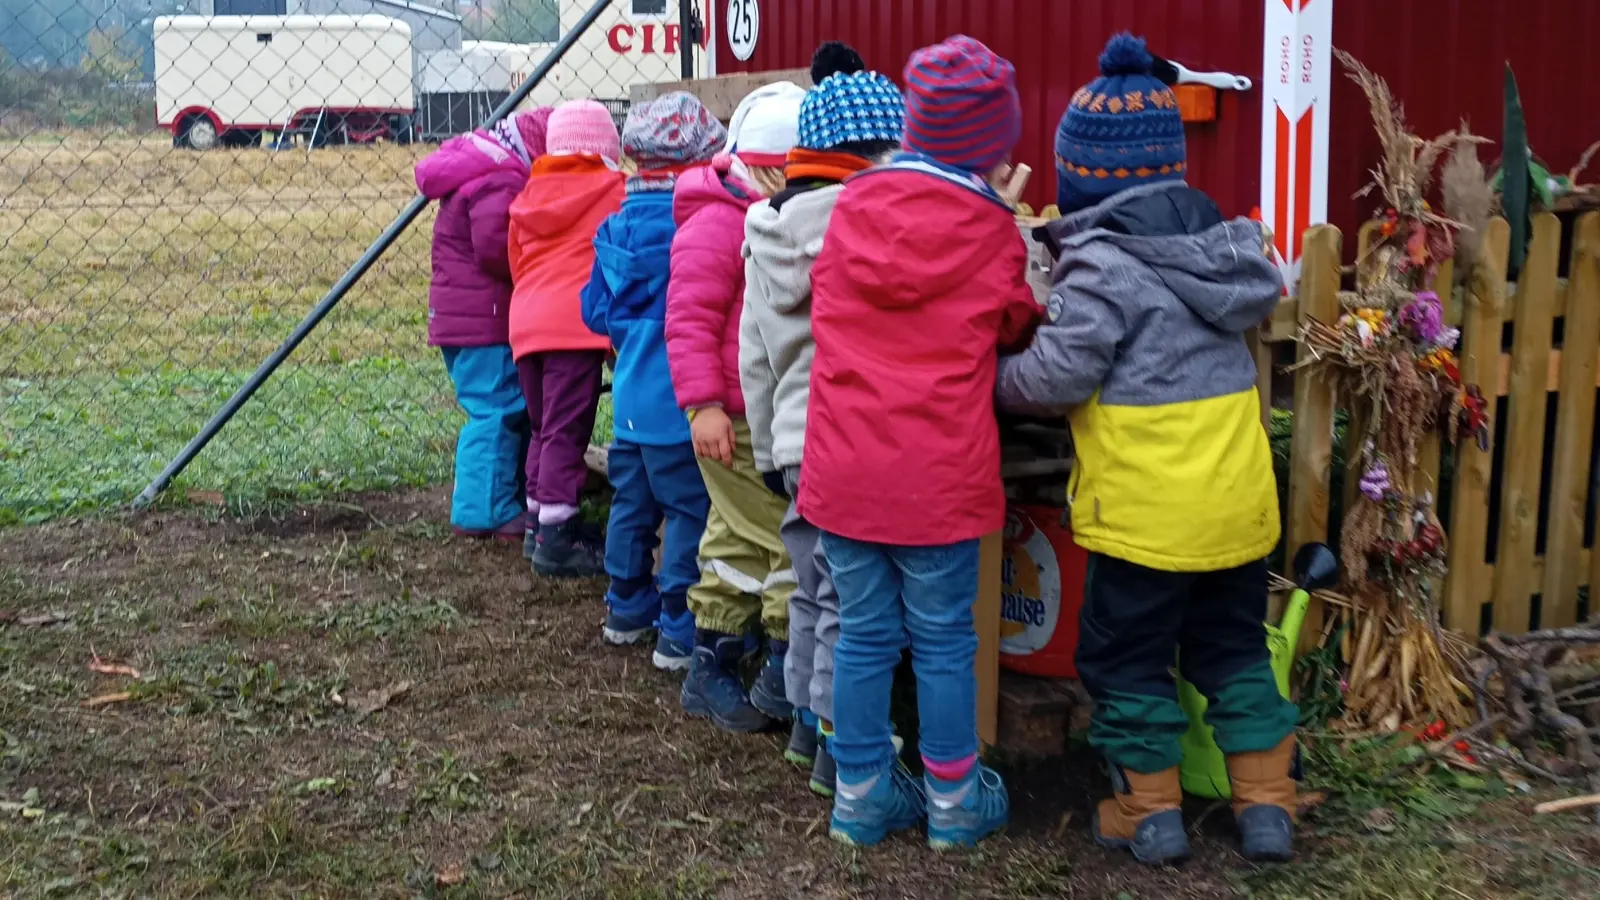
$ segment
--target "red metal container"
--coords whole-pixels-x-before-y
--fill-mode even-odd
[[[1087,576],[1088,554],[1076,544],[1063,508],[1014,506],[1008,508],[1003,544],[1000,660],[1002,667],[1039,677],[1077,678],[1074,656],[1079,640],[1079,622]]]
[[[817,44],[833,38],[856,45],[870,66],[898,79],[912,50],[961,32],[983,40],[1017,65],[1025,119],[1024,136],[1016,157],[1036,170],[1027,199],[1038,208],[1052,201],[1054,190],[1053,131],[1073,92],[1096,74],[1096,57],[1110,34],[1125,29],[1144,35],[1154,51],[1195,69],[1228,71],[1261,81],[1264,0],[733,0],[759,7],[760,25],[750,60],[736,60],[722,26],[729,0],[706,0],[707,14],[713,16],[718,73],[806,67]],[[1556,171],[1566,172],[1590,143],[1600,138],[1600,55],[1589,45],[1600,30],[1600,3],[1574,0],[1334,0],[1334,41],[1389,81],[1419,134],[1441,134],[1466,117],[1477,132],[1498,141],[1501,132],[1503,67],[1508,60],[1516,70],[1534,150]],[[1260,170],[1260,91],[1220,93],[1216,121],[1188,126],[1191,181],[1215,197],[1228,214],[1245,214],[1258,203]],[[1372,212],[1377,200],[1355,198],[1379,152],[1363,96],[1348,79],[1334,78],[1329,174],[1329,218],[1347,232]],[[1487,164],[1498,155],[1496,147],[1481,150]]]

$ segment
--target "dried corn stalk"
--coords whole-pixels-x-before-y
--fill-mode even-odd
[[[1341,294],[1342,316],[1334,323],[1308,322],[1298,337],[1310,350],[1301,366],[1322,369],[1333,382],[1351,421],[1347,440],[1360,489],[1345,514],[1341,544],[1345,592],[1352,600],[1347,631],[1356,635],[1347,657],[1346,726],[1364,731],[1391,730],[1443,720],[1455,726],[1467,719],[1467,689],[1458,676],[1469,649],[1440,630],[1436,589],[1445,575],[1446,545],[1430,491],[1418,468],[1418,450],[1425,436],[1437,430],[1451,439],[1486,436],[1486,408],[1475,388],[1462,384],[1454,353],[1460,332],[1443,324],[1443,303],[1431,288],[1439,267],[1454,254],[1458,222],[1435,213],[1423,199],[1443,151],[1475,142],[1454,131],[1428,142],[1411,133],[1386,83],[1347,54],[1337,54],[1368,99],[1383,151],[1371,186],[1385,199],[1374,241],[1356,266],[1356,291]]]

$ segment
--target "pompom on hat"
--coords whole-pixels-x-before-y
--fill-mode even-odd
[[[1183,122],[1176,97],[1170,87],[1154,74],[1155,60],[1143,40],[1126,32],[1112,36],[1099,58],[1100,76],[1078,91],[1073,97],[1058,127],[1055,144],[1058,179],[1058,203],[1063,213],[1085,209],[1118,192],[1145,184],[1183,180],[1186,172],[1186,151]]]
[[[837,74],[853,74],[865,71],[865,62],[857,51],[847,44],[836,41],[828,41],[819,46],[813,55],[810,70],[813,86],[820,86],[831,76]]]

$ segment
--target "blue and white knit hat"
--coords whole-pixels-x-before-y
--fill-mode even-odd
[[[901,92],[891,79],[879,73],[863,72],[833,74],[807,94],[801,105],[799,121],[799,146],[808,150],[827,151],[844,144],[863,142],[886,142],[899,144],[904,134],[905,106]]]
[[[1111,38],[1099,59],[1101,76],[1075,93],[1059,125],[1055,144],[1058,175],[1058,204],[1064,214],[1087,208],[1116,193],[1137,186],[1164,181],[1181,181],[1186,175],[1186,152],[1183,123],[1174,91],[1151,73],[1154,61],[1143,39],[1123,32]]]

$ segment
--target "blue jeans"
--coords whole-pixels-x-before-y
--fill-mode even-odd
[[[446,369],[454,385],[458,401],[468,418],[458,438],[455,462],[451,522],[457,528],[470,531],[491,531],[521,518],[525,512],[522,467],[529,436],[529,420],[512,352],[508,345],[441,348]]]
[[[901,547],[862,542],[823,532],[822,545],[840,601],[840,636],[835,652],[834,693],[835,736],[830,746],[842,779],[856,783],[888,769],[895,759],[889,710],[893,673],[909,641],[917,686],[920,751],[924,759],[939,763],[961,761],[977,753],[975,660],[978,644],[972,609],[978,589],[979,541],[973,540],[933,547]]]
[[[644,445],[618,440],[608,450],[608,474],[614,489],[606,537],[605,568],[612,582],[605,598],[613,613],[638,622],[655,622],[669,639],[692,645],[696,623],[687,606],[687,591],[700,580],[698,549],[709,510],[709,500],[691,443],[662,446]],[[657,535],[665,521],[659,578],[652,574]]]

